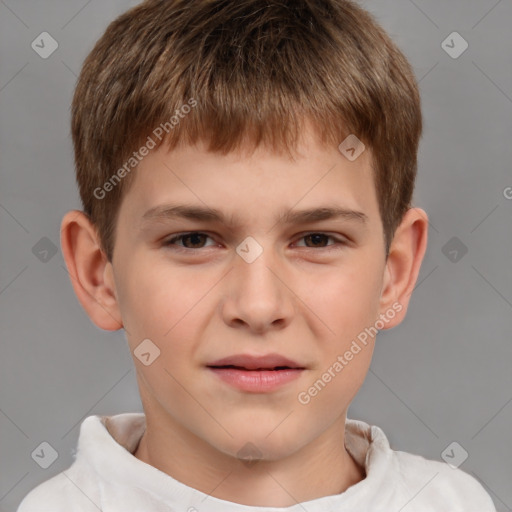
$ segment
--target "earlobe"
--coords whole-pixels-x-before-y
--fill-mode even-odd
[[[390,328],[400,324],[406,314],[411,295],[416,283],[421,265],[427,247],[428,218],[425,212],[418,208],[411,208],[405,214],[395,233],[387,259],[380,304],[380,314],[385,313],[391,309],[396,310],[392,320],[386,324],[386,328]]]
[[[73,210],[66,213],[61,224],[61,245],[63,254],[75,293],[80,303],[87,313],[94,324],[105,330],[117,330],[123,327],[118,304],[112,279],[105,279],[110,273],[111,264],[101,250],[96,229],[85,213],[77,210]]]

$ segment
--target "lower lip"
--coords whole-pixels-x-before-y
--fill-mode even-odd
[[[230,368],[216,368],[208,367],[213,372],[222,380],[228,384],[243,391],[259,393],[272,391],[298,378],[304,369],[263,370],[245,370]]]

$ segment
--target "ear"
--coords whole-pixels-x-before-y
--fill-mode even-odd
[[[101,249],[96,229],[85,213],[77,210],[73,210],[66,213],[61,224],[61,248],[76,296],[94,324],[104,330],[117,330],[123,327],[115,289],[112,266]]]
[[[427,245],[428,217],[423,209],[411,208],[405,214],[394,235],[387,258],[379,309],[381,315],[388,313],[385,317],[389,320],[385,324],[385,329],[391,328],[401,323],[406,314],[410,298],[416,282]],[[393,319],[389,319],[389,313],[392,309],[394,313]]]

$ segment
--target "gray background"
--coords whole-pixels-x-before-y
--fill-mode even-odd
[[[512,314],[512,199],[512,142],[512,2],[491,0],[369,0],[360,2],[374,14],[408,56],[420,81],[425,128],[420,152],[415,204],[426,209],[430,216],[429,245],[407,319],[397,329],[381,332],[369,374],[348,415],[380,426],[387,433],[393,448],[440,460],[442,451],[455,440],[470,454],[460,467],[483,483],[500,511],[512,510],[512,371]],[[2,183],[0,193],[1,252],[0,297],[1,331],[0,386],[0,510],[14,511],[24,495],[36,485],[70,466],[81,422],[86,416],[141,410],[131,358],[122,332],[103,332],[92,324],[74,296],[59,246],[59,224],[66,210],[81,207],[75,187],[69,124],[69,103],[82,61],[110,20],[138,2],[125,0],[22,1],[0,0],[0,126]],[[43,440],[49,442],[60,455],[48,469],[41,469],[30,455]],[[48,31],[60,45],[50,57],[44,60],[30,46],[42,31]],[[440,45],[455,30],[470,44],[467,50],[455,60]],[[46,236],[59,250],[44,257],[36,244]],[[460,43],[447,41],[457,51]]]

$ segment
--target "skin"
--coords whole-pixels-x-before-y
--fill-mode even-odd
[[[363,382],[371,361],[374,338],[307,404],[299,403],[298,394],[309,389],[349,348],[354,338],[399,303],[402,307],[384,326],[391,329],[403,320],[427,244],[427,216],[423,210],[410,208],[396,231],[387,260],[371,165],[371,152],[368,148],[352,163],[335,148],[320,145],[308,129],[293,158],[258,147],[253,153],[241,151],[224,155],[207,152],[203,144],[151,151],[139,164],[133,184],[124,197],[120,208],[112,263],[102,253],[95,229],[84,214],[75,210],[67,213],[62,222],[62,249],[76,295],[93,322],[105,331],[124,327],[131,352],[147,337],[160,349],[160,355],[147,367],[133,356],[147,427],[134,456],[180,481],[217,498],[248,505],[282,507],[341,492],[365,478],[365,471],[351,458],[344,445],[347,408]],[[278,353],[299,363],[306,368],[295,380],[270,393],[242,392],[221,381],[204,365],[220,358],[240,353],[256,355]],[[229,227],[221,223],[172,218],[142,223],[142,216],[150,208],[167,203],[188,204],[219,209],[235,222]],[[345,218],[290,225],[278,224],[279,215],[291,210],[320,207],[333,205],[364,213],[366,221]],[[264,249],[261,255],[250,264],[237,254],[236,247],[249,235]],[[259,460],[249,465],[239,459],[239,452],[249,441],[258,449]],[[209,236],[182,239],[166,246],[172,236],[196,230]],[[312,233],[326,234],[315,238],[305,236]]]

